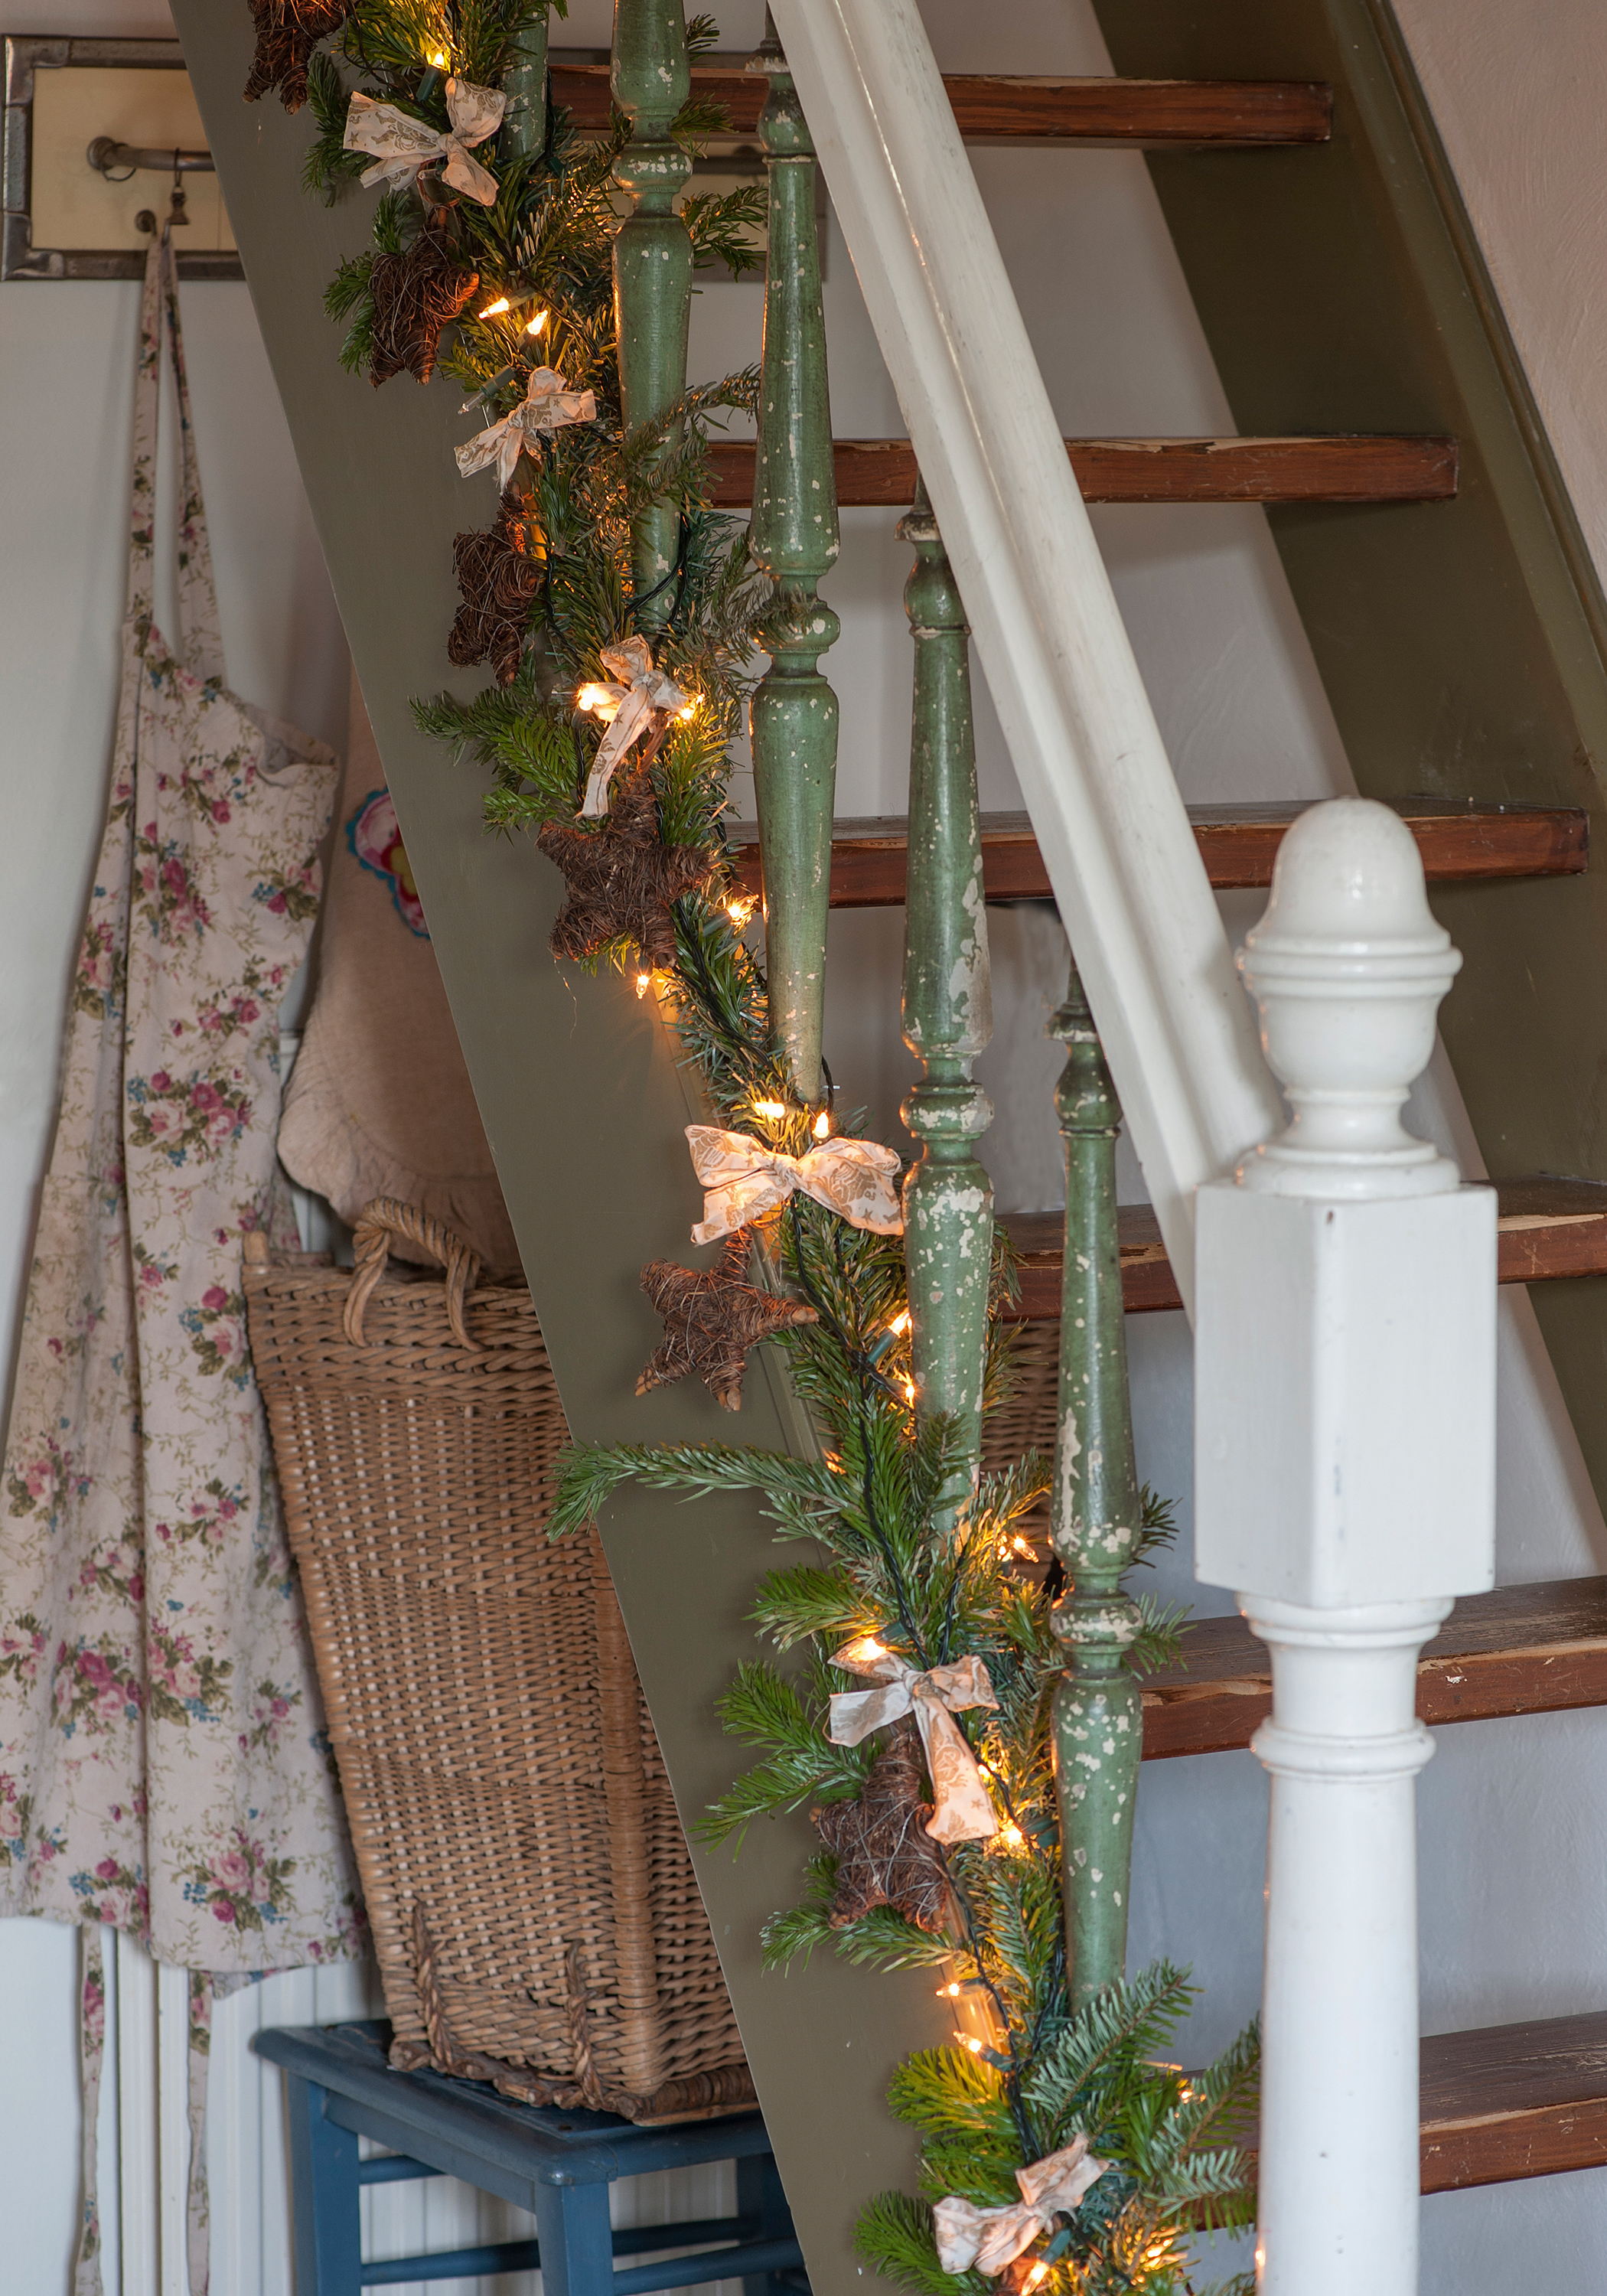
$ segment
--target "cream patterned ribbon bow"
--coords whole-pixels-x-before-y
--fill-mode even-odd
[[[637,635],[601,652],[602,663],[619,683],[588,685],[581,689],[578,706],[604,719],[608,727],[593,761],[580,811],[581,818],[601,818],[608,809],[610,784],[617,766],[650,726],[655,711],[673,716],[690,706],[691,697],[664,674],[655,669],[648,643]]]
[[[594,421],[596,407],[594,391],[571,391],[563,375],[544,366],[534,371],[528,380],[525,400],[512,412],[455,450],[459,472],[466,479],[495,463],[499,489],[507,488],[521,453],[541,435],[573,423]],[[477,402],[470,400],[459,412],[465,412]]]
[[[946,2197],[934,2204],[934,2226],[940,2265],[945,2272],[956,2275],[974,2267],[987,2276],[996,2276],[1023,2253],[1040,2232],[1049,2232],[1056,2212],[1073,2213],[1088,2190],[1111,2165],[1090,2153],[1086,2136],[1080,2134],[1068,2146],[1015,2173],[1023,2202],[980,2209],[957,2196]]]
[[[934,1787],[934,1814],[925,1831],[939,1842],[988,1839],[999,1832],[998,1822],[974,1756],[953,1717],[957,1711],[980,1707],[996,1710],[997,1702],[984,1660],[975,1654],[923,1673],[871,1637],[861,1637],[834,1653],[832,1663],[870,1679],[880,1686],[866,1691],[835,1693],[830,1699],[829,1738],[833,1744],[856,1745],[873,1730],[895,1722],[914,1710]]]
[[[704,1218],[692,1229],[692,1241],[702,1244],[731,1233],[779,1208],[797,1189],[857,1227],[887,1234],[902,1234],[903,1219],[893,1182],[899,1166],[896,1152],[878,1143],[842,1137],[831,1137],[799,1158],[767,1149],[750,1135],[694,1125],[685,1128],[694,1168],[705,1191]]]
[[[342,147],[373,156],[375,161],[360,178],[365,188],[381,181],[405,186],[425,164],[445,158],[444,180],[455,190],[489,207],[497,198],[496,180],[471,157],[470,149],[496,134],[507,102],[504,93],[452,78],[446,84],[446,100],[451,127],[444,134],[390,104],[357,92],[351,94]]]

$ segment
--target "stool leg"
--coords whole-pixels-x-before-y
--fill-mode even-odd
[[[608,2185],[557,2185],[542,2183],[536,2187],[536,2212],[544,2296],[609,2296],[614,2269]]]
[[[739,2214],[752,2224],[746,2238],[767,2242],[792,2237],[795,2227],[773,2154],[765,2153],[737,2161],[737,2203]],[[793,2292],[777,2274],[763,2274],[744,2278],[744,2296],[793,2296]]]
[[[324,2117],[324,2105],[329,2093],[319,2084],[287,2072],[286,2087],[290,2125],[296,2296],[361,2296],[361,2267],[358,2141],[354,2134]]]

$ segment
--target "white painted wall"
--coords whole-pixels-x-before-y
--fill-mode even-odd
[[[1499,0],[1394,0],[1400,20],[1599,570],[1607,570],[1607,304],[1601,291],[1603,249],[1607,238],[1607,31],[1596,0],[1531,0],[1515,6]]]
[[[12,514],[0,567],[0,781],[8,833],[0,847],[0,1359],[5,1359],[51,1118],[63,988],[97,833],[114,694],[135,288],[28,284],[0,291],[0,427]],[[1593,0],[1511,10],[1488,0],[1401,0],[1405,19],[1599,559],[1607,557],[1607,361],[1591,289],[1607,236],[1598,178],[1607,46]],[[1433,2029],[1596,2005],[1607,1986],[1600,1903],[1606,1831],[1600,1718],[1586,1714],[1447,1731],[1423,1784],[1425,2017]],[[1322,794],[1349,785],[1341,750],[1260,513],[1233,508],[1096,510],[1095,521],[1185,795],[1198,800]],[[1067,430],[1218,431],[1232,426],[1140,160],[1132,154],[985,151],[975,163]],[[242,692],[332,739],[343,730],[344,653],[245,289],[206,284],[184,293],[231,673]],[[1217,1756],[1147,1772],[1135,1886],[1134,1952],[1192,1959],[1209,1990],[1192,2045],[1213,2047],[1252,2010],[1258,1995],[1266,1784],[1250,1756]],[[45,2296],[61,2286],[76,2199],[71,1938],[39,1924],[0,1926],[0,2220],[7,2225],[5,2284]],[[219,2008],[214,2131],[218,2296],[289,2296],[275,2082],[243,2050],[256,2024],[356,2013],[365,1980],[348,1971],[288,1976]],[[906,560],[883,513],[850,510],[831,593],[845,631],[827,666],[844,700],[840,812],[902,810],[911,671],[899,597]],[[1607,1569],[1602,1531],[1523,1302],[1504,1321],[1501,1550],[1505,1579]],[[1428,2202],[1424,2289],[1435,2296],[1492,2296],[1536,2276],[1562,2289],[1595,2285],[1607,2211],[1601,2172]],[[1038,1032],[1063,986],[1063,943],[1051,917],[994,912],[999,1032],[983,1072],[1001,1110],[989,1152],[1003,1205],[1055,1201],[1055,1141],[1047,1102],[1059,1056]],[[900,919],[865,912],[836,920],[829,1050],[840,1079],[890,1127],[912,1070],[895,1031]],[[941,60],[950,70],[1108,70],[1083,0],[1020,0],[1008,12],[927,0]],[[1187,1509],[1191,1346],[1178,1316],[1129,1327],[1143,1472]],[[840,241],[833,240],[827,289],[836,430],[882,435],[902,427]],[[693,371],[748,363],[758,341],[759,289],[710,280],[694,313]],[[166,12],[142,0],[0,0],[0,29],[160,33]],[[436,2185],[370,2230],[383,2251],[513,2231]],[[1020,804],[985,693],[978,695],[984,803]],[[572,0],[566,41],[605,42],[611,0]],[[758,0],[728,0],[724,44],[757,37]],[[1227,1597],[1191,1585],[1185,1553],[1168,1578],[1213,1610]],[[1441,1090],[1433,1120],[1455,1133],[1455,1095]],[[716,2194],[686,2193],[677,2211],[704,2212]],[[1254,916],[1256,897],[1238,897],[1235,931]]]

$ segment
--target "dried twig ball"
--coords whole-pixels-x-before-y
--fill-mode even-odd
[[[276,89],[286,111],[294,114],[307,99],[308,63],[318,44],[341,27],[349,11],[349,0],[250,0],[258,45],[243,94],[245,101],[253,102]]]
[[[500,685],[509,685],[516,676],[529,625],[529,611],[540,587],[539,561],[530,553],[523,507],[519,497],[511,491],[504,493],[498,517],[490,530],[457,534],[453,546],[462,602],[447,642],[448,659],[460,667],[488,661]]]
[[[479,285],[479,272],[460,267],[453,247],[449,209],[426,208],[417,234],[402,255],[378,254],[371,269],[369,291],[373,304],[370,379],[376,387],[405,369],[422,384],[430,381],[443,329],[458,316]]]

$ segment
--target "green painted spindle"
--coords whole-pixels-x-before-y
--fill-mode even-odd
[[[1132,1439],[1116,1207],[1115,1149],[1121,1111],[1074,964],[1066,1000],[1048,1025],[1069,1050],[1055,1098],[1066,1150],[1067,1182],[1057,1431],[1051,1536],[1069,1583],[1053,1621],[1069,1661],[1053,1698],[1055,1772],[1062,1842],[1062,1882],[1071,1997],[1075,2007],[1124,1974],[1134,1808],[1142,1750],[1141,1692],[1123,1659],[1139,1628],[1139,1611],[1120,1584],[1140,1532],[1140,1498]]]
[[[501,86],[507,99],[500,140],[500,152],[509,160],[527,159],[541,152],[546,142],[546,86],[549,14],[545,0],[517,23],[510,38],[514,58],[503,73]]]
[[[771,1029],[801,1103],[811,1105],[822,1096],[822,1029],[839,712],[836,697],[817,664],[840,631],[839,619],[816,595],[818,583],[837,558],[839,539],[816,206],[816,163],[813,144],[774,29],[767,20],[766,41],[750,67],[769,75],[768,96],[758,123],[769,186],[764,340],[750,543],[754,558],[775,586],[753,634],[772,664],[752,698],[750,721],[766,906],[766,945]]]
[[[993,1224],[993,1188],[972,1148],[994,1112],[987,1095],[971,1078],[972,1062],[992,1036],[992,1003],[966,624],[956,585],[923,486],[918,483],[913,509],[897,530],[916,551],[904,595],[915,650],[910,782],[903,1033],[924,1070],[900,1111],[922,1152],[905,1181],[906,1258],[918,1410],[957,1414],[963,1423],[968,1461],[939,1503],[951,1523],[971,1500],[978,1466]]]
[[[634,135],[614,162],[613,176],[634,202],[613,242],[613,275],[623,414],[627,428],[655,419],[685,394],[693,257],[689,235],[674,206],[690,174],[690,160],[668,130],[691,93],[682,0],[616,0],[611,85],[614,102],[630,119]],[[633,538],[636,626],[646,635],[663,625],[673,609],[679,535],[679,509],[671,504],[654,506],[637,518]],[[677,443],[672,435],[660,451],[668,455]]]

